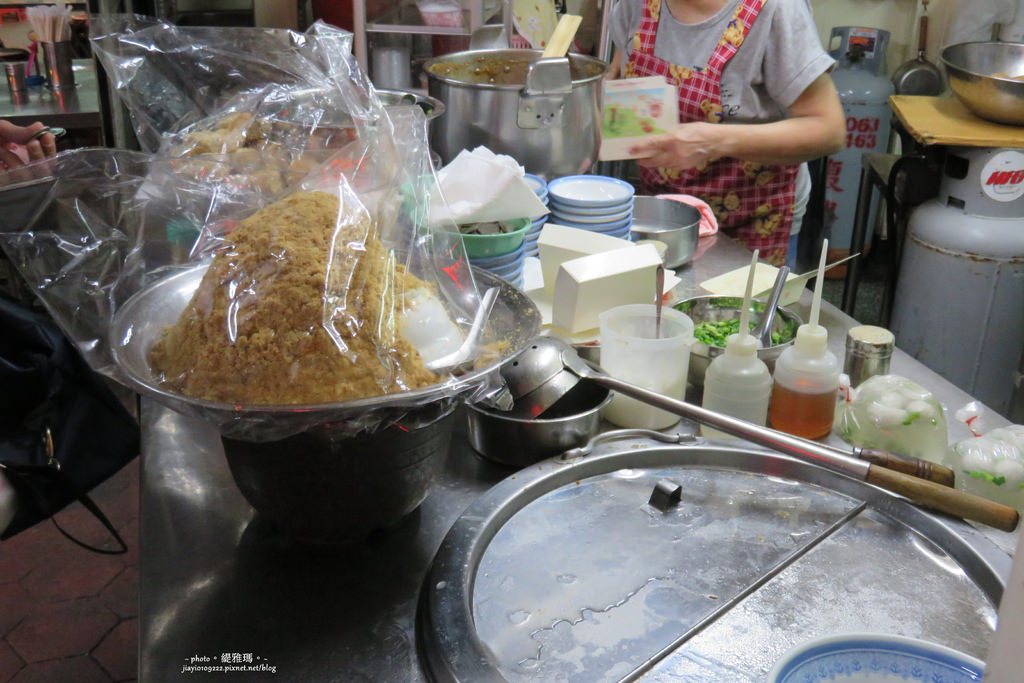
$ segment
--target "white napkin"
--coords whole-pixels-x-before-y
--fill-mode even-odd
[[[524,179],[525,170],[513,158],[506,155],[497,155],[482,145],[471,151],[463,150],[447,165],[439,170],[437,174],[442,194],[447,203],[436,196],[431,199],[431,225],[442,225],[448,221],[454,221],[458,226],[480,222],[518,219],[527,217],[532,219],[547,214],[548,210]]]

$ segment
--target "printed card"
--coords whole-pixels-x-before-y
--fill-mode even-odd
[[[660,76],[605,81],[602,126],[602,140],[599,157],[603,161],[609,161],[633,158],[628,149],[648,136],[667,133],[678,124],[678,98],[676,88]]]

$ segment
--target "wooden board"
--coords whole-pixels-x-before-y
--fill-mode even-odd
[[[917,141],[925,145],[939,144],[976,147],[1024,147],[1024,127],[1005,125],[981,119],[971,112],[954,96],[939,97],[900,95],[894,95],[890,97],[890,105],[898,119]]]

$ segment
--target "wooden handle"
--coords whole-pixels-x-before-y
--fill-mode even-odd
[[[955,482],[955,474],[952,469],[941,465],[917,458],[879,449],[863,448],[856,452],[857,457],[861,459],[888,469],[898,471],[919,478],[928,480],[947,487],[953,487]]]
[[[921,15],[919,22],[919,27],[918,48],[919,54],[923,54],[926,50],[927,41],[928,21],[927,15]]]
[[[542,58],[546,58],[565,57],[574,39],[576,33],[582,21],[582,16],[578,15],[564,14],[560,19],[542,54]]]
[[[1004,531],[1012,531],[1017,527],[1019,520],[1019,513],[1013,508],[993,502],[984,498],[878,466],[871,464],[865,481],[901,495],[922,506],[985,524]]]

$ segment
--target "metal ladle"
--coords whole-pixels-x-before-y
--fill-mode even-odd
[[[551,381],[564,387],[580,380],[588,380],[650,405],[814,464],[858,479],[903,496],[926,507],[1008,531],[1015,529],[1019,521],[1019,513],[1014,509],[952,488],[952,471],[932,463],[873,449],[854,449],[853,453],[757,425],[668,397],[610,376],[585,361],[570,347],[556,338],[540,337],[516,358],[517,365],[502,372],[506,379],[515,382],[514,398],[532,394]],[[949,481],[949,485],[936,484],[935,478]]]

